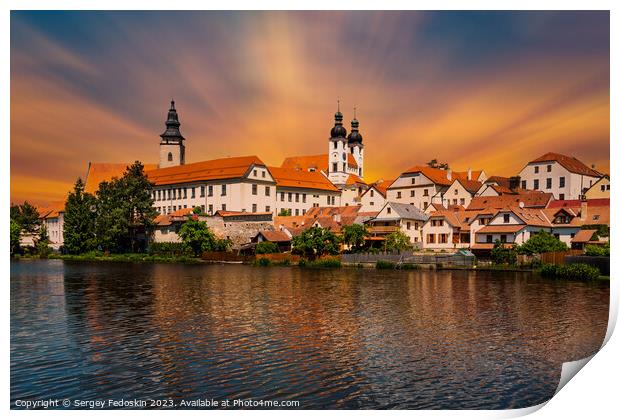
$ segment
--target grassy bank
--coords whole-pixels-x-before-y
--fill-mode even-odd
[[[194,264],[202,263],[202,259],[186,256],[169,256],[145,254],[110,254],[106,255],[99,253],[86,253],[88,254],[76,255],[54,255],[50,256],[50,259],[59,259],[67,261],[101,262],[133,262],[156,263],[171,263]]]

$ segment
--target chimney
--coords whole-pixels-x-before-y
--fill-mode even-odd
[[[587,200],[586,200],[582,198],[581,202],[580,215],[580,219],[583,223],[587,218]]]
[[[452,170],[449,168],[447,171],[447,178],[448,180],[452,180]]]
[[[472,172],[471,168],[468,168],[467,171],[467,179],[471,181],[472,179]]]
[[[514,176],[509,178],[509,189],[514,190],[520,187],[520,176]]]

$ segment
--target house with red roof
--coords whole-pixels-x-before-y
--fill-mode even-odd
[[[592,166],[588,166],[578,159],[557,153],[553,152],[549,152],[527,163],[519,173],[520,180],[522,189],[531,189],[551,193],[556,200],[567,200],[580,199],[584,193],[605,175],[598,171]]]

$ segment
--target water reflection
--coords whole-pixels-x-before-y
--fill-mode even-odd
[[[609,285],[546,281],[528,273],[494,273],[455,271],[302,270],[291,267],[258,268],[229,265],[193,266],[134,264],[92,264],[46,261],[11,263],[11,398],[96,398],[212,398],[293,399],[301,401],[301,408],[511,408],[537,404],[551,397],[559,380],[561,362],[589,356],[600,347],[607,328]]]

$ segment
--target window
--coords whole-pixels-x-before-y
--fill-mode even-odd
[[[441,219],[435,219],[431,220],[431,226],[437,227],[438,226],[443,226],[443,220]]]
[[[387,214],[391,214],[391,208],[389,207],[387,207],[386,212],[387,210]]]
[[[300,195],[299,193],[295,193],[295,202],[299,202]]]
[[[415,197],[415,190],[411,190],[410,193],[410,197]]]
[[[256,184],[252,184],[252,195],[257,195],[257,186]]]
[[[253,172],[253,176],[256,177],[257,177],[258,174],[256,169],[254,169]]]
[[[601,191],[605,191],[605,185],[601,185]]]
[[[539,181],[540,180],[536,179],[534,181],[534,189],[537,190],[539,189]]]
[[[398,191],[397,194],[397,198],[402,198],[402,195],[400,191]]]
[[[427,234],[427,243],[432,244],[436,243],[435,242],[435,234]]]
[[[281,201],[285,201],[285,194],[286,193],[282,192],[280,194],[280,199]]]
[[[428,202],[423,202],[423,209],[426,209],[428,206]]]
[[[292,194],[290,191],[288,194],[288,202],[292,202]]]
[[[552,165],[547,165],[547,172],[551,172],[552,168]]]
[[[407,231],[408,230],[412,229],[411,228],[411,222],[408,221],[406,224]]]
[[[547,178],[546,181],[546,188],[548,189],[552,188],[552,178]]]
[[[222,184],[221,191],[221,196],[226,196],[227,194],[227,186],[225,183],[223,186]]]
[[[417,230],[419,229],[419,225],[418,222],[415,222],[414,225],[414,229]]]
[[[173,156],[171,152],[169,152],[168,155],[168,161],[171,162],[173,161]]]
[[[270,196],[270,186],[265,186],[265,196]]]
[[[266,206],[265,208],[265,212],[270,212],[270,206]]]
[[[564,200],[565,198],[565,194],[561,193],[560,195],[559,193],[559,200]]]
[[[565,187],[565,177],[560,177],[559,180],[559,187],[561,188]]]
[[[306,210],[304,208],[302,211],[302,215],[305,215],[306,214]]]
[[[461,198],[460,201],[460,205],[464,206],[465,204],[465,198]]]
[[[208,214],[211,214],[209,215],[213,214],[213,206],[214,205],[210,204],[208,206]]]
[[[337,172],[337,163],[333,163],[332,166],[332,170],[333,172]]]
[[[177,206],[175,206],[177,205],[173,206],[173,211],[176,211],[177,210]]]
[[[540,167],[536,166],[534,168],[534,173],[537,174],[539,173],[539,168]]]
[[[424,196],[429,196],[429,194],[428,189],[424,189],[423,197]]]
[[[208,188],[208,195],[209,197],[213,196],[213,185],[209,185]],[[201,197],[204,197],[204,191],[205,187],[203,185],[201,188]]]
[[[370,192],[370,196],[371,198],[374,197],[374,190],[371,189]]]
[[[221,206],[223,211],[226,211],[226,204],[222,204],[222,206]]]
[[[184,187],[183,190],[183,198],[186,199],[187,197],[187,187]]]
[[[257,204],[252,204],[252,212],[255,213],[257,212]]]
[[[307,199],[307,197],[306,193],[303,193],[302,196],[302,202],[305,203],[306,203]]]
[[[501,235],[500,236],[500,242],[505,243],[506,243],[507,239],[507,235],[503,234]]]
[[[416,184],[416,178],[414,177],[415,178],[411,178],[411,184],[414,185]]]
[[[492,237],[492,235],[486,235],[486,241],[487,243],[491,243],[493,242]]]
[[[295,209],[295,216],[299,216],[299,209]]]
[[[527,189],[527,181],[523,180],[525,181],[521,181],[521,188],[523,189]]]
[[[438,243],[444,244],[448,243],[448,234],[443,233],[438,235]]]
[[[454,192],[455,195],[458,195],[458,189],[455,189]]]
[[[266,178],[266,171],[263,170],[262,173],[262,178]]]
[[[343,163],[342,166],[342,171],[345,172],[346,172],[346,163]]]
[[[370,202],[370,204],[369,202],[370,206],[374,206],[374,202]]]
[[[452,200],[452,204],[455,205],[457,205],[457,199],[456,198]]]
[[[195,198],[195,187],[192,187],[191,194],[191,198]]]
[[[157,193],[157,200],[160,201],[161,199],[161,190],[158,190]]]
[[[504,214],[503,217],[503,222],[505,223],[509,223],[510,219],[510,218],[509,214]]]
[[[591,220],[595,221],[598,221],[600,217],[600,215],[593,215],[593,219]]]

